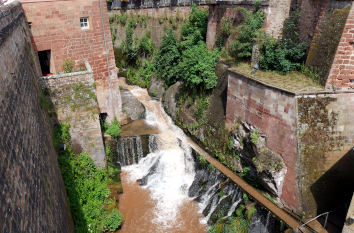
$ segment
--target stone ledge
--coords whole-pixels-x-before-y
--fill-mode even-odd
[[[227,71],[236,74],[237,76],[247,80],[252,81],[256,83],[264,86],[268,88],[275,89],[295,96],[296,98],[301,97],[305,95],[309,95],[328,94],[337,94],[350,93],[354,93],[354,89],[352,90],[348,89],[347,91],[346,89],[340,90],[326,90],[306,91],[292,91],[285,88],[274,85],[264,82],[260,80],[247,75],[238,71],[236,71],[231,68]]]
[[[57,79],[62,78],[75,76],[89,74],[93,74],[92,68],[91,67],[87,59],[85,59],[84,62],[86,70],[87,71],[82,71],[69,73],[57,74],[49,76],[43,76],[39,78],[42,80]]]

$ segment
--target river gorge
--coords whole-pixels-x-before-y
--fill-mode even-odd
[[[192,150],[183,131],[173,123],[172,119],[166,114],[160,101],[150,97],[145,89],[135,86],[127,85],[122,78],[119,83],[125,90],[133,94],[135,98],[143,104],[146,110],[144,120],[139,120],[123,126],[121,136],[117,143],[117,155],[114,160],[117,165],[122,167],[121,177],[123,188],[123,193],[119,199],[119,207],[124,216],[124,222],[120,231],[125,233],[144,232],[207,232],[209,226],[218,220],[222,214],[224,220],[235,214],[235,210],[245,202],[242,190],[216,169],[202,161],[197,153]],[[250,232],[279,232],[280,228],[279,222],[271,216],[270,212],[256,206],[257,211],[252,218],[249,225]],[[140,127],[135,127],[136,123]]]

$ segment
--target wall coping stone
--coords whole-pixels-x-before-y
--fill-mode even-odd
[[[296,92],[288,90],[287,89],[266,83],[260,80],[255,79],[242,73],[236,71],[229,68],[228,71],[229,73],[233,73],[237,75],[243,77],[241,78],[246,79],[258,84],[265,86],[269,88],[278,90],[279,91],[284,92],[288,94],[296,96],[294,97],[296,98],[301,97],[305,95],[309,95],[328,94],[335,94],[350,93],[354,93],[354,90],[343,89],[342,91],[341,89],[335,90],[331,90],[311,91],[304,91]]]
[[[57,74],[49,76],[43,76],[39,78],[42,80],[57,79],[62,78],[76,76],[78,75],[93,74],[92,68],[91,67],[87,59],[84,59],[84,63],[85,65],[86,71],[80,71],[76,72],[68,73]]]

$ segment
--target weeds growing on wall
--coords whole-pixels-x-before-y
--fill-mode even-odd
[[[64,73],[69,73],[73,72],[74,67],[74,63],[73,60],[69,59],[64,59],[63,65],[63,69]]]
[[[115,116],[111,124],[109,124],[106,122],[104,122],[103,127],[103,132],[106,133],[115,139],[117,139],[119,136],[121,132],[120,124],[119,123],[116,117]]]
[[[57,149],[59,155],[58,159],[67,194],[74,223],[75,232],[83,233],[90,232],[103,232],[116,230],[122,224],[122,215],[116,208],[109,208],[115,200],[109,199],[110,191],[108,187],[108,184],[111,180],[105,170],[96,168],[94,163],[87,153],[76,154],[73,150],[70,143],[69,125],[61,123],[60,125],[54,129],[54,144]],[[63,147],[59,149],[62,144],[66,145],[65,150]]]

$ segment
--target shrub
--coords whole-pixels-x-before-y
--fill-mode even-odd
[[[71,73],[73,72],[74,64],[73,60],[69,59],[64,59],[63,66],[64,73]]]
[[[105,206],[110,204],[113,200],[109,200],[110,191],[108,187],[109,178],[105,170],[96,168],[94,163],[87,153],[76,154],[73,150],[70,143],[69,124],[60,124],[60,126],[54,129],[54,144],[58,149],[58,145],[65,143],[67,148],[63,151],[59,151],[58,161],[64,182],[74,223],[75,232],[83,233],[90,232],[106,232],[108,229],[114,231],[119,227],[122,221],[122,215],[116,209],[105,209]],[[110,222],[114,219],[114,223]]]
[[[223,18],[221,22],[221,28],[219,32],[219,34],[216,40],[216,44],[219,48],[223,47],[226,39],[230,36],[232,27],[232,23],[231,19],[226,17],[227,18]]]
[[[118,118],[114,118],[111,124],[110,125],[106,125],[105,128],[106,128],[105,133],[106,133],[113,137],[114,138],[118,138],[121,132],[120,125],[117,119]]]
[[[293,11],[288,19],[285,21],[283,31],[283,36],[281,40],[275,40],[266,35],[261,44],[260,68],[267,70],[274,70],[279,71],[284,73],[287,72],[300,69],[302,63],[304,58],[307,45],[306,43],[301,43],[298,36],[297,27],[299,15],[297,11]]]
[[[230,49],[230,55],[237,59],[247,59],[251,57],[252,53],[252,48],[256,38],[257,38],[259,33],[259,29],[263,26],[265,19],[265,13],[259,8],[261,7],[256,7],[253,13],[249,11],[244,8],[238,8],[244,18],[243,23],[240,24],[235,30],[238,35],[236,40],[231,44]]]
[[[117,23],[119,23],[123,26],[125,26],[127,21],[127,17],[128,18],[126,14],[123,12],[122,14],[118,15],[117,13],[116,18]]]
[[[215,73],[215,69],[218,58],[218,51],[211,51],[207,49],[205,43],[201,42],[197,45],[193,46],[187,50],[183,51],[181,61],[178,65],[177,70],[178,70],[177,74],[185,83],[185,85],[194,89],[205,90],[209,90],[213,88],[217,85],[217,77]]]
[[[128,83],[133,85],[137,85],[141,87],[146,88],[149,86],[151,77],[154,73],[154,64],[148,61],[141,67],[139,67],[139,69],[132,68],[128,68],[127,71],[127,79]]]
[[[154,44],[152,40],[151,39],[151,33],[150,31],[146,31],[144,35],[140,38],[139,45],[139,54],[145,57],[148,56],[152,55],[152,54],[154,50]]]
[[[157,55],[155,59],[155,66],[157,75],[165,81],[167,85],[171,85],[177,81],[178,74],[178,70],[176,68],[179,62],[181,54],[178,48],[178,42],[175,33],[170,29],[166,29],[166,35],[162,37],[162,41],[159,48]]]
[[[199,31],[202,38],[205,42],[207,29],[208,19],[208,12],[201,8],[196,7],[195,3],[194,5],[193,3],[191,12],[188,20],[187,23],[182,25],[181,30],[181,36],[184,37],[189,36],[187,35],[191,34],[196,31]]]

